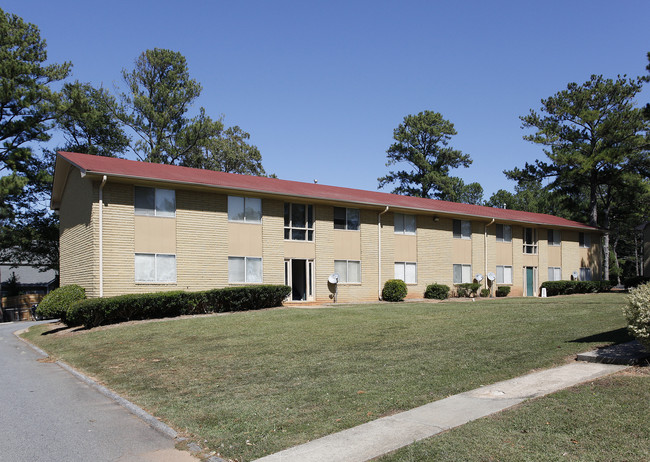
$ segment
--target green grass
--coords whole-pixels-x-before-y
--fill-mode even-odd
[[[472,422],[435,437],[413,444],[378,460],[382,462],[461,461],[500,461],[504,462],[537,461],[650,461],[650,427],[648,421],[650,394],[650,371],[646,368],[639,368],[636,375],[617,375],[562,391],[524,404],[512,410]]]
[[[627,339],[621,307],[625,297],[616,293],[540,299],[513,298],[466,302],[379,304],[317,309],[284,309],[128,325],[64,336],[43,334],[44,326],[33,329],[25,336],[51,354],[86,372],[183,432],[187,432],[225,456],[246,461],[398,411],[409,409],[444,397],[526,373],[531,370],[561,364],[569,355]]]

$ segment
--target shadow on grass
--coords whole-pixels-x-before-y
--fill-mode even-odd
[[[627,328],[621,328],[619,329],[613,330],[569,341],[569,343],[608,343],[617,344],[629,342],[634,340],[634,337],[629,334]]]

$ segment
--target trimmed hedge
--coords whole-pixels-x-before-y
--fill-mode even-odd
[[[626,289],[628,289],[636,287],[642,284],[644,284],[650,282],[650,277],[646,276],[635,276],[633,277],[625,278],[623,282],[624,285]]]
[[[489,297],[490,295],[490,289],[488,288],[483,288],[480,293],[481,297]]]
[[[80,301],[85,299],[85,289],[78,285],[67,285],[54,290],[45,296],[38,305],[36,312],[41,318],[59,318],[62,322],[66,322],[67,311],[69,307]]]
[[[455,284],[456,289],[457,297],[465,297],[476,296],[477,291],[480,289],[481,285],[480,283],[464,283],[460,284]]]
[[[446,285],[435,283],[437,284],[432,284],[428,285],[425,291],[424,297],[428,299],[437,299],[442,300],[447,299],[449,295],[450,287]]]
[[[113,297],[88,299],[71,306],[68,310],[66,323],[70,326],[83,325],[88,328],[133,320],[139,320],[218,312],[241,311],[253,310],[279,306],[290,293],[291,288],[283,285],[254,285],[252,286],[231,287],[198,292],[186,292],[180,291],[122,295]]]
[[[397,279],[391,279],[387,280],[382,291],[382,299],[386,301],[395,302],[401,301],[406,297],[407,293],[407,287],[404,281]]]
[[[547,296],[564,295],[573,294],[606,292],[610,291],[612,287],[612,283],[609,281],[547,281],[541,284],[541,288],[546,288]]]
[[[499,286],[498,288],[497,286],[496,295],[498,297],[507,297],[511,290],[511,286]]]
[[[628,329],[630,333],[636,337],[638,341],[646,347],[650,352],[650,283],[646,283],[631,290],[627,300],[627,304],[622,308],[628,322]]]

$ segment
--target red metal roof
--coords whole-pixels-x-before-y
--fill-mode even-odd
[[[499,221],[528,223],[541,225],[587,229],[593,230],[598,229],[581,223],[550,215],[452,202],[340,187],[221,172],[170,165],[150,163],[114,158],[67,152],[58,152],[59,156],[86,173],[118,177],[186,184],[288,196],[346,202],[384,207],[388,206],[397,208],[485,218]]]

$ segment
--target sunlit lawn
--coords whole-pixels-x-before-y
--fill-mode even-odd
[[[515,298],[463,302],[376,304],[315,309],[282,309],[142,323],[68,335],[40,335],[47,327],[37,326],[26,336],[56,357],[70,363],[197,440],[228,457],[249,460],[401,410],[409,409],[459,392],[565,362],[573,354],[627,339],[621,307],[625,297],[614,293],[537,299]]]

